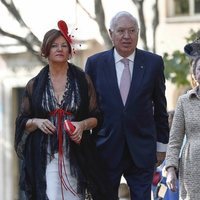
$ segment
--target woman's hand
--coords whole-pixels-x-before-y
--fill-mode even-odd
[[[167,170],[167,179],[166,181],[168,188],[174,192],[177,190],[176,184],[177,180],[177,178],[176,171],[174,167],[169,167]]]
[[[70,135],[69,135],[71,139],[75,142],[79,144],[81,142],[83,131],[85,130],[85,126],[84,121],[74,122],[76,121],[72,122],[71,122],[74,127],[75,127],[75,131]]]
[[[78,122],[79,121],[71,121],[72,125],[75,127],[75,131],[74,132],[69,134],[69,137],[75,142],[79,144],[81,141],[83,133],[83,131],[92,129],[93,128],[97,126],[97,119],[93,117],[89,118],[88,118]],[[66,119],[65,122],[67,121]]]
[[[32,121],[33,124],[42,131],[46,134],[54,134],[56,130],[56,127],[47,119],[34,118]]]

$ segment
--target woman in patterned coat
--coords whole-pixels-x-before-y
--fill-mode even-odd
[[[192,67],[194,76],[198,84],[197,86],[189,91],[185,94],[179,97],[175,111],[175,113],[170,133],[170,137],[166,157],[167,183],[168,187],[173,191],[176,191],[176,186],[177,172],[179,172],[179,199],[184,200],[200,200],[200,186],[199,182],[200,178],[200,85],[199,87],[200,79],[200,56],[195,58],[194,62]],[[186,141],[182,151],[180,159],[179,158],[179,152],[180,154],[182,144],[184,140],[184,136],[186,136]]]

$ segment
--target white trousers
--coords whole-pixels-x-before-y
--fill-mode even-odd
[[[58,154],[56,153],[53,160],[47,165],[46,172],[46,180],[47,186],[46,193],[49,199],[50,200],[81,200],[81,196],[80,198],[77,194],[75,196],[70,190],[66,190],[63,185],[62,187],[61,181],[59,176],[58,165]],[[65,159],[64,159],[66,174],[67,172],[67,177],[65,176],[64,165],[62,168],[63,177],[66,183],[69,188],[73,188],[73,191],[77,192],[77,181],[75,178],[71,176],[70,171],[69,161]],[[63,199],[62,196],[62,189],[63,191]]]

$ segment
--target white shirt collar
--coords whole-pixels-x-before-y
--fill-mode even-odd
[[[120,55],[119,54],[114,47],[114,53],[115,63],[117,63],[122,59],[124,58]],[[135,56],[135,50],[131,55],[126,58],[130,59],[128,60],[134,62]]]

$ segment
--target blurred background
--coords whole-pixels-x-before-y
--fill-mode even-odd
[[[140,37],[138,47],[142,49],[151,51],[163,56],[165,63],[166,87],[166,93],[168,106],[168,110],[174,110],[178,96],[191,87],[190,64],[189,60],[185,55],[183,49],[186,43],[191,42],[199,37],[200,23],[200,0],[98,0],[58,0],[54,1],[44,0],[0,0],[0,11],[1,15],[0,22],[0,178],[0,199],[5,200],[23,200],[23,196],[18,188],[20,162],[16,156],[14,149],[14,131],[15,119],[17,115],[23,90],[28,80],[37,74],[46,62],[40,58],[40,47],[44,34],[49,30],[53,28],[57,28],[57,21],[61,19],[65,20],[69,26],[69,31],[74,37],[74,46],[77,54],[72,58],[72,62],[83,68],[87,57],[97,52],[111,48],[112,44],[108,34],[109,23],[111,18],[116,12],[124,10],[131,12],[138,20],[140,24]]]

